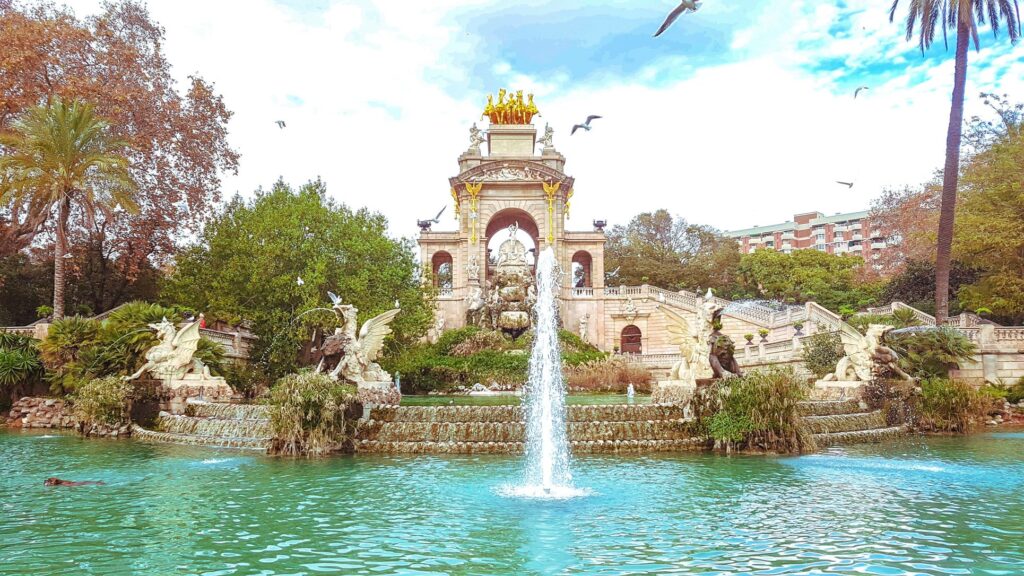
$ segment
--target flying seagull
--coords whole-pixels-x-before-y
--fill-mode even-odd
[[[661,26],[653,36],[658,37],[673,24],[680,15],[688,11],[695,12],[700,8],[701,2],[694,0],[682,0],[679,5],[671,12],[670,12]]]
[[[856,99],[859,94],[862,90],[868,90],[871,88],[868,86],[859,86],[855,91],[854,98]]]
[[[851,187],[855,184],[853,182],[837,181],[836,182],[836,183],[847,186],[849,188],[853,188]]]
[[[447,207],[446,204],[438,213],[434,219],[426,220],[417,220],[417,225],[424,231],[429,230],[432,224],[436,224],[439,223],[440,216],[442,215]]]
[[[330,300],[331,300],[334,305],[337,305],[341,304],[342,300],[339,296],[328,290],[327,294]]]
[[[592,120],[603,118],[598,115],[589,115],[586,120],[583,124],[577,124],[573,126],[570,135],[573,135],[577,130],[581,128],[589,132],[592,128],[590,124]]]
[[[284,129],[286,126],[286,125],[285,121],[281,120],[277,120],[279,121],[275,121],[275,123],[280,129]]]

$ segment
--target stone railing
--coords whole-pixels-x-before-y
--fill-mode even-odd
[[[572,293],[573,297],[594,297],[594,287],[572,287]]]
[[[804,323],[813,325],[815,330],[820,326],[824,326],[827,331],[838,331],[844,323],[841,317],[827,309],[814,302],[808,302],[805,306],[805,318]]]
[[[454,295],[454,290],[451,288],[440,288],[438,291],[438,296],[442,298],[452,298]]]
[[[936,325],[935,317],[902,302],[896,301],[887,306],[866,308],[866,312],[870,314],[883,315],[891,314],[901,309],[910,310],[921,324],[926,325]]]
[[[754,303],[746,303],[738,304],[734,302],[713,296],[713,301],[724,309],[723,314],[747,321],[756,325],[771,328],[788,324],[799,319],[799,312],[781,312],[765,306]],[[653,298],[659,302],[675,305],[688,310],[695,310],[702,297],[692,292],[685,291],[675,292],[648,285],[630,286],[610,287],[605,289],[605,295],[622,297],[633,296]]]
[[[235,332],[224,332],[205,328],[200,330],[200,335],[224,347],[226,357],[237,360],[245,360],[249,358],[249,354],[257,338],[253,336],[250,336]]]

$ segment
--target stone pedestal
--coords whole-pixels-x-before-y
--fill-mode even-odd
[[[811,400],[858,400],[862,399],[864,390],[865,382],[861,381],[834,381],[818,380],[811,391]]]
[[[681,406],[686,406],[690,401],[696,391],[696,384],[679,380],[671,380],[669,381],[661,381],[654,384],[652,388],[652,393],[651,402],[655,404],[673,404]]]
[[[359,383],[357,387],[357,398],[364,406],[372,404],[377,405],[399,405],[401,398],[401,394],[392,381],[381,381],[379,382],[367,382]]]
[[[176,415],[185,414],[185,407],[189,400],[200,400],[208,402],[229,402],[234,399],[235,393],[222,377],[205,377],[200,374],[188,374],[179,379],[159,381],[155,389],[159,402],[160,409]]]

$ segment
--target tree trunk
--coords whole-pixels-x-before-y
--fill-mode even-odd
[[[58,217],[55,244],[53,319],[58,320],[64,318],[65,284],[65,266],[66,260],[64,256],[67,252],[67,224],[70,208],[70,198],[66,196],[58,203]]]
[[[946,143],[946,155],[944,168],[937,242],[935,287],[936,323],[941,326],[948,317],[949,284],[956,200],[957,195],[962,127],[970,27],[961,17],[958,21],[953,92]]]

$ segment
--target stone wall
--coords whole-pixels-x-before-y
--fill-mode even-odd
[[[69,412],[65,414],[65,401],[60,399],[33,397],[23,397],[14,403],[8,415],[8,426],[18,428],[74,428],[77,424]]]

